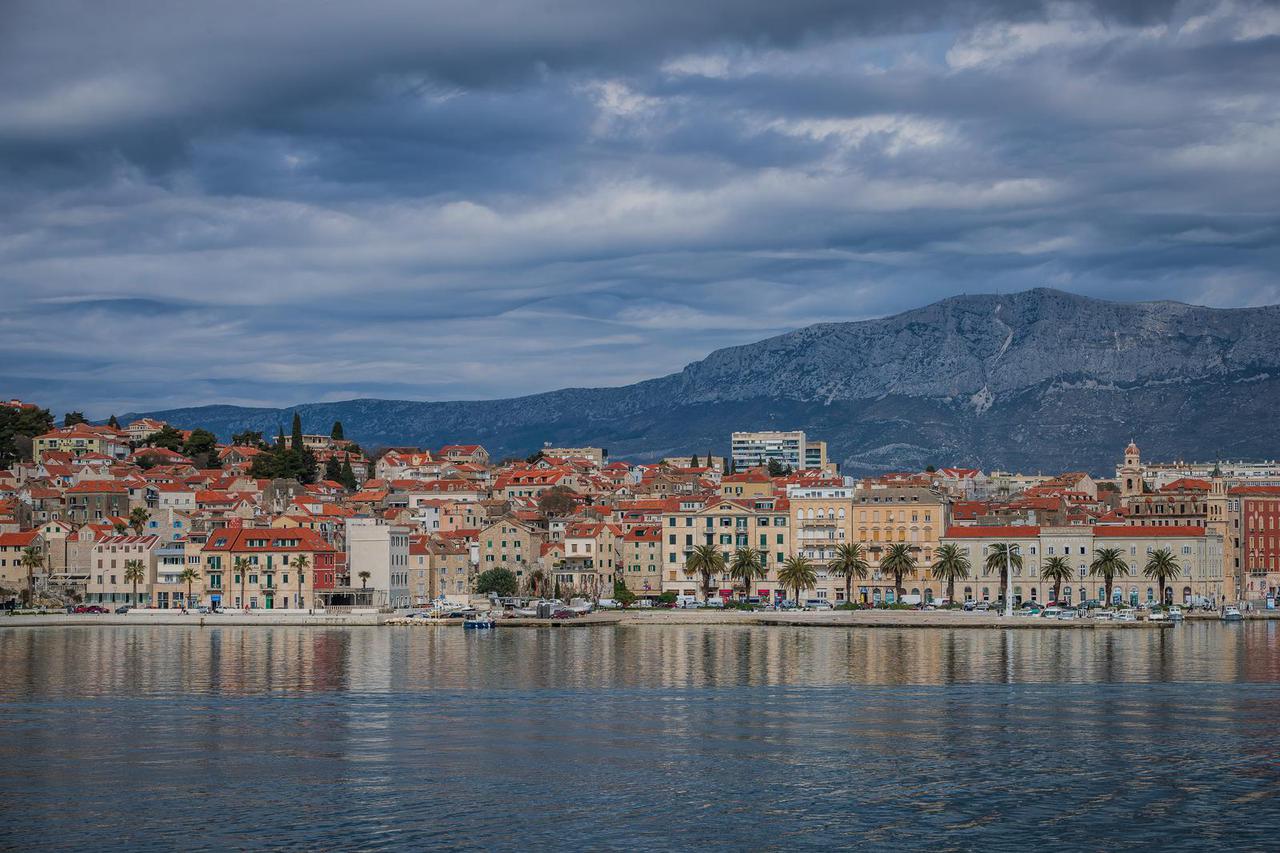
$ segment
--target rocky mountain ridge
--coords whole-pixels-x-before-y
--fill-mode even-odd
[[[1275,455],[1276,431],[1267,418],[1280,400],[1280,307],[1214,309],[1171,302],[1119,303],[1039,289],[1014,294],[958,296],[882,319],[816,325],[751,344],[719,350],[671,375],[619,388],[574,388],[506,400],[459,402],[356,400],[273,409],[214,406],[146,413],[183,427],[206,426],[225,438],[244,427],[273,432],[297,410],[311,431],[342,419],[348,434],[367,445],[437,445],[451,441],[482,441],[495,456],[530,453],[543,443],[604,445],[615,458],[653,459],[671,453],[723,453],[734,429],[800,428],[828,441],[832,454],[851,473],[939,464],[1050,471],[1071,468],[1107,473],[1131,436],[1160,458]]]

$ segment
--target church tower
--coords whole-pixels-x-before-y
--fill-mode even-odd
[[[1122,498],[1128,498],[1143,494],[1143,474],[1139,449],[1132,439],[1124,451],[1124,463],[1117,472]]]

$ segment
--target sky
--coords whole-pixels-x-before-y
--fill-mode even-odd
[[[954,294],[1004,292],[1044,286],[1119,300],[1174,299],[1219,307],[1280,303],[1280,4],[1247,0],[1056,2],[765,0],[556,0],[363,0],[359,3],[5,0],[0,18],[0,394],[92,416],[211,403],[278,406],[361,397],[438,400],[504,397],[570,386],[617,385],[670,373],[720,347],[754,341],[812,323],[888,315]]]

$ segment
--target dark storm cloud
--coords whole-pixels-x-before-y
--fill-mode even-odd
[[[888,313],[954,293],[1056,286],[1101,296],[1247,304],[1277,301],[1280,168],[1280,11],[1273,2],[872,2],[382,3],[7,3],[0,21],[0,391],[95,413],[213,401],[271,404],[362,396],[477,398],[571,385],[624,383],[674,369],[712,349],[810,323]]]

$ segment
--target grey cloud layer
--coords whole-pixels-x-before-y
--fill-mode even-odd
[[[97,413],[203,402],[271,404],[365,396],[447,399],[500,396],[569,385],[620,384],[670,371],[710,350],[812,322],[887,313],[951,294],[1048,285],[1117,298],[1175,298],[1217,305],[1277,302],[1280,166],[1280,10],[1274,2],[1184,3],[601,3],[373,4],[8,4],[0,16],[0,325],[0,391]]]

